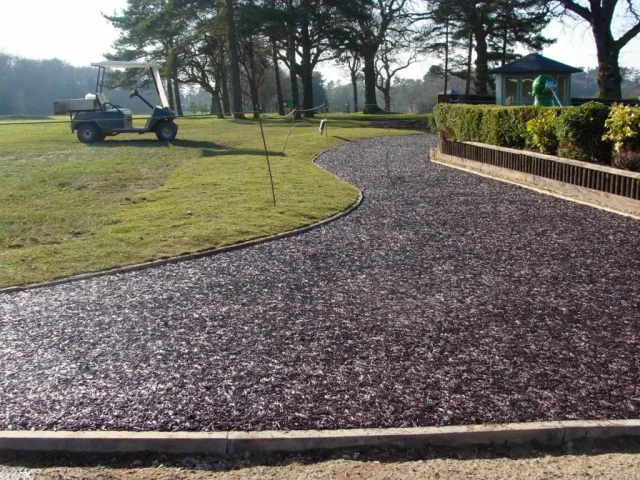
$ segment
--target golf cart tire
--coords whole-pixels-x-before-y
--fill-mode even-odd
[[[157,138],[161,141],[171,141],[175,139],[177,135],[178,130],[178,126],[174,122],[170,121],[163,121],[156,126],[155,131]]]
[[[79,140],[83,143],[88,144],[94,143],[102,138],[102,134],[98,126],[94,123],[82,123],[77,128],[77,136]]]

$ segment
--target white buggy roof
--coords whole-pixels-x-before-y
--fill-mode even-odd
[[[140,68],[148,68],[152,69],[152,74],[154,78],[155,84],[162,106],[169,109],[169,103],[164,88],[160,75],[159,70],[162,66],[160,64],[147,62],[133,61],[104,61],[102,62],[97,62],[90,64],[95,67],[105,68],[121,68],[125,69]]]
[[[96,62],[91,64],[92,66],[106,68],[121,68],[125,69],[136,68],[162,68],[161,64],[154,63],[135,61],[104,61],[100,62]]]

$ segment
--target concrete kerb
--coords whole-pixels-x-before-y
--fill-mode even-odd
[[[374,429],[240,432],[120,432],[0,431],[0,451],[29,452],[99,453],[106,454],[152,452],[170,454],[206,454],[219,456],[230,455],[281,453],[291,453],[326,450],[380,448],[394,448],[419,450],[428,446],[461,447],[476,446],[537,444],[541,446],[559,446],[571,441],[640,437],[640,420],[619,420],[597,421],[568,421],[436,427]]]
[[[357,200],[346,209],[333,216],[316,223],[271,236],[261,237],[255,239],[218,248],[213,248],[153,261],[121,267],[75,275],[38,283],[0,288],[0,294],[14,293],[33,289],[49,287],[62,284],[104,276],[137,271],[160,266],[217,255],[223,253],[245,248],[280,239],[284,239],[306,233],[335,221],[351,213],[359,207],[364,199],[364,194],[360,189],[351,185],[359,191]],[[312,162],[337,179],[344,181],[331,172],[318,165],[316,161],[322,154],[335,147],[331,147],[314,157]]]

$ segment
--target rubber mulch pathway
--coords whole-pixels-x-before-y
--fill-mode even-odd
[[[0,296],[0,429],[112,429],[155,430],[288,429],[411,426],[563,419],[639,418],[640,402],[640,222],[427,162],[427,152],[435,138],[423,135],[348,143],[323,155],[318,162],[365,191],[364,205],[349,216],[307,234],[209,258],[140,271]]]

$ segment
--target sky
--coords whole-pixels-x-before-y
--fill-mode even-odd
[[[102,17],[102,13],[110,14],[126,6],[126,0],[21,0],[4,2],[0,24],[0,52],[38,59],[59,58],[77,66],[88,66],[92,62],[103,60],[103,54],[111,50],[111,46],[119,32]],[[577,67],[593,67],[597,66],[594,41],[588,26],[583,23],[569,21],[565,26],[553,21],[545,32],[546,36],[558,39],[557,43],[545,49],[542,54],[553,59]],[[620,62],[622,66],[640,68],[640,38],[636,37],[622,52]],[[426,59],[401,72],[402,78],[421,78],[436,60]],[[318,68],[326,79],[348,83],[348,77],[338,68],[322,64]],[[622,16],[618,21],[618,32],[624,21]]]

